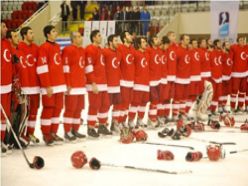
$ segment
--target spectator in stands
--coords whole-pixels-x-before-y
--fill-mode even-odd
[[[76,21],[77,19],[77,1],[71,1],[71,5],[72,11],[73,21]]]
[[[142,35],[147,35],[149,25],[150,19],[150,14],[145,6],[144,6],[143,10],[140,14],[140,18],[142,27]]]
[[[132,30],[132,27],[130,27],[134,25],[132,23],[133,17],[132,19],[133,14],[133,10],[132,7],[126,7],[126,21],[127,19],[126,25],[126,29],[124,30],[128,30],[131,34]]]
[[[99,12],[98,14],[98,10],[99,9],[95,8],[93,13],[92,14],[92,20],[94,20],[95,21],[100,19]]]
[[[61,9],[62,25],[62,32],[66,31],[67,30],[68,22],[68,18],[70,14],[69,6],[67,5],[66,1],[63,1],[61,5],[60,4]]]
[[[114,15],[114,20],[116,20],[116,33],[119,34],[122,32],[122,28],[121,27],[122,25],[121,20],[123,20],[123,16],[122,12],[120,8],[120,6],[117,6],[116,10],[117,10],[115,14]]]
[[[134,9],[133,16],[133,20],[134,20],[133,24],[134,22],[133,27],[133,31],[137,33],[139,36],[140,32],[140,28],[139,30],[140,26],[140,11],[139,7],[135,7]]]
[[[101,9],[100,20],[107,20],[108,18],[108,11],[107,7],[104,7]]]
[[[85,9],[87,2],[88,1],[79,1],[80,12],[80,16],[81,20],[84,20]]]

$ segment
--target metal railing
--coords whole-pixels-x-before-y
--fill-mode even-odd
[[[115,20],[115,33],[118,34],[125,30],[130,31],[128,32],[133,33],[135,32],[137,36],[138,35],[147,36],[147,34],[150,34],[157,33],[165,26],[170,22],[170,18],[164,19],[160,18],[162,19],[141,20]],[[60,30],[63,33],[68,33],[71,31],[76,31],[83,32],[84,28],[84,21],[61,21]],[[101,29],[100,22],[99,20],[99,27],[94,27],[97,29]],[[109,21],[105,20],[101,20],[103,21]],[[113,20],[109,20],[110,21],[114,21]]]

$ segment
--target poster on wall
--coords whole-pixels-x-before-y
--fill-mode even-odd
[[[228,40],[232,43],[236,41],[237,35],[238,21],[239,5],[239,1],[224,1],[226,2],[220,1],[211,1],[210,3],[211,23],[211,39],[213,40],[218,38],[219,39],[223,39]]]

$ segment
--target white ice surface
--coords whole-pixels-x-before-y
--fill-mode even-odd
[[[87,140],[73,144],[66,144],[49,147],[45,146],[43,141],[37,146],[31,146],[25,150],[30,161],[37,155],[43,157],[45,161],[45,167],[40,170],[29,169],[20,151],[16,150],[10,155],[1,158],[1,182],[2,186],[133,186],[182,186],[248,186],[248,152],[232,154],[228,154],[229,151],[233,150],[248,149],[248,133],[228,133],[223,131],[233,130],[240,131],[237,129],[221,129],[221,131],[216,133],[194,133],[190,136],[197,138],[225,142],[229,141],[238,143],[235,145],[223,146],[227,152],[226,158],[217,162],[212,162],[207,159],[203,159],[198,162],[185,162],[185,156],[189,151],[188,149],[142,144],[122,144],[118,142],[119,136],[114,136],[110,138],[102,137],[97,140]],[[100,170],[94,171],[89,168],[88,164],[81,169],[76,169],[72,167],[70,160],[71,154],[77,150],[81,150],[85,152],[89,160],[93,157],[98,158],[101,162],[119,165],[130,165],[134,166],[172,171],[177,171],[192,170],[192,174],[187,174],[173,175],[158,173],[103,166]],[[170,139],[160,139],[157,135],[158,130],[147,130],[149,136],[148,141],[153,142],[172,144],[189,145],[202,152],[206,157],[206,147],[207,143],[205,143],[190,139],[185,139],[178,141],[173,141]],[[172,151],[176,158],[172,161],[158,161],[156,158],[158,149]],[[63,136],[63,126],[60,126],[58,135]],[[41,136],[39,126],[37,126],[36,135]],[[86,133],[86,127],[82,126],[79,131]],[[82,116],[85,118],[85,111]]]

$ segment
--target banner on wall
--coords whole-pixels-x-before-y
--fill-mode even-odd
[[[84,39],[83,46],[85,47],[90,44],[91,44],[90,37],[90,35],[91,31],[96,30],[100,30],[100,31],[102,38],[102,47],[106,47],[105,46],[107,42],[107,37],[110,35],[115,33],[115,21],[85,21],[84,28]]]
[[[84,24],[84,30],[83,45],[84,47],[91,43],[90,38],[91,29],[92,23],[91,21],[85,21]]]
[[[211,38],[212,40],[217,39],[225,39],[230,41],[231,42],[235,42],[237,37],[238,21],[239,5],[239,1],[237,0],[235,1],[211,1],[210,3],[211,23]]]

